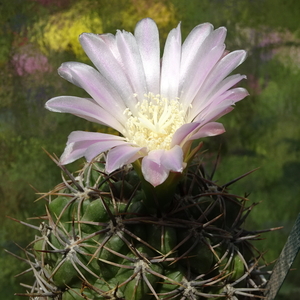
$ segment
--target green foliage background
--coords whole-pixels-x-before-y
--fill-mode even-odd
[[[77,36],[84,31],[99,33],[108,32],[115,33],[116,29],[133,30],[136,22],[144,17],[151,17],[157,21],[163,42],[169,30],[181,21],[183,37],[198,23],[211,22],[215,27],[224,26],[228,28],[227,49],[248,49],[248,59],[238,70],[249,77],[242,84],[250,91],[250,96],[238,104],[234,111],[222,119],[227,131],[223,136],[204,140],[208,151],[204,158],[208,161],[213,160],[221,144],[221,159],[215,178],[223,184],[255,168],[261,168],[232,187],[232,191],[241,194],[249,193],[252,202],[263,202],[254,209],[248,227],[258,229],[284,225],[284,230],[265,235],[266,239],[258,246],[267,252],[266,257],[269,262],[277,258],[300,210],[300,128],[299,124],[300,106],[300,29],[299,24],[300,2],[296,0],[101,0],[10,0],[0,5],[0,202],[0,239],[1,253],[0,294],[2,299],[18,299],[13,294],[24,290],[17,285],[30,279],[30,274],[15,278],[14,275],[26,270],[26,266],[4,252],[4,248],[17,254],[22,253],[13,241],[24,248],[35,235],[27,228],[5,217],[10,216],[24,221],[28,218],[38,216],[43,212],[44,201],[34,202],[38,197],[36,191],[47,192],[60,181],[60,172],[42,149],[61,155],[68,135],[72,130],[108,130],[71,116],[52,113],[44,110],[44,104],[49,98],[64,94],[81,96],[83,92],[64,81],[57,75],[56,70],[62,62],[72,60],[89,63],[77,40]],[[297,270],[291,271],[276,300],[295,300],[299,298],[300,262],[299,256],[294,265]],[[77,162],[72,167],[79,167]]]

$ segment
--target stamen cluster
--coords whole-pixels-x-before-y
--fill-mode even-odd
[[[136,104],[136,110],[133,112],[127,108],[124,112],[128,117],[128,119],[125,126],[126,128],[125,136],[128,142],[141,146],[145,146],[149,151],[159,149],[169,150],[173,136],[176,130],[185,123],[185,113],[182,107],[182,103],[177,99],[173,100],[173,99],[170,100],[160,95],[156,95],[149,93],[144,95],[145,99],[143,101]]]

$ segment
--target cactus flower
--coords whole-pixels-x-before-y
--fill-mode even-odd
[[[224,42],[227,31],[223,26],[215,30],[211,24],[206,23],[196,26],[182,44],[180,24],[170,32],[166,41],[162,58],[161,60],[158,27],[152,19],[146,18],[137,23],[134,34],[124,31],[117,31],[116,35],[84,33],[78,38],[84,50],[96,68],[82,63],[74,62],[63,63],[58,71],[63,78],[85,90],[92,98],[83,98],[72,96],[61,96],[50,99],[46,104],[46,108],[53,112],[70,113],[93,122],[110,127],[119,132],[121,136],[96,132],[75,131],[70,134],[65,150],[60,159],[61,164],[68,164],[84,156],[89,162],[101,153],[106,152],[106,171],[110,173],[123,166],[137,161],[145,180],[155,187],[163,183],[171,172],[182,173],[190,157],[192,141],[203,137],[219,135],[225,131],[224,126],[214,121],[232,110],[235,103],[249,94],[244,88],[234,86],[246,76],[238,74],[228,76],[232,71],[245,60],[246,54],[244,50],[229,52],[225,50]]]

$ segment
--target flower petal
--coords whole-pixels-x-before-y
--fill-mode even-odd
[[[109,174],[110,173],[122,167],[135,161],[139,158],[144,156],[147,154],[146,151],[145,147],[134,147],[128,144],[118,146],[110,150],[107,155],[106,164],[106,170]]]
[[[146,92],[147,94],[145,75],[142,62],[137,43],[135,37],[131,33],[124,31],[117,31],[116,38],[117,45],[122,59],[122,62],[126,71],[126,75],[128,80],[131,84],[133,91],[137,96],[140,101],[142,101]]]
[[[211,99],[209,96],[213,90],[216,94],[215,86],[222,85],[222,80],[230,73],[241,63],[243,62],[246,56],[246,52],[242,50],[238,50],[240,51],[235,51],[228,54],[220,60],[211,72],[198,92],[192,104],[193,109],[189,115],[189,119],[194,119],[196,115],[197,115],[207,106],[211,103]],[[244,77],[240,77],[241,80]]]
[[[169,99],[175,100],[178,96],[179,78],[180,72],[181,50],[181,39],[180,24],[170,32],[167,38],[163,56],[162,60],[161,75],[161,95]]]
[[[198,128],[201,124],[194,122],[192,123],[188,123],[183,125],[174,133],[171,144],[171,147],[173,147],[176,145],[180,145],[182,146],[191,133]]]
[[[167,170],[175,172],[182,172],[184,167],[183,160],[183,152],[181,147],[177,145],[174,146],[174,147],[169,150],[166,150],[163,155],[162,158],[162,163],[163,165],[166,169]]]
[[[51,99],[46,102],[45,107],[49,110],[55,112],[66,113],[70,113],[85,119],[89,121],[108,126],[112,127],[120,132],[124,132],[124,127],[120,124],[116,118],[109,114],[101,107],[95,103],[93,99],[82,98],[78,97],[70,96],[60,96]]]
[[[100,72],[112,85],[118,92],[123,100],[126,106],[135,112],[135,106],[137,102],[133,96],[134,92],[127,78],[123,67],[116,58],[111,50],[109,45],[98,35],[94,34],[82,33],[79,39],[82,46],[84,50],[96,67]]]
[[[72,62],[68,62],[62,64],[58,71],[59,75],[70,82],[82,88],[104,109],[110,114],[113,111],[119,121],[123,123],[125,122],[126,118],[123,113],[126,108],[120,96],[117,92],[105,78],[96,70],[92,67],[82,63]]]
[[[227,91],[214,100],[213,102],[204,109],[202,111],[194,120],[196,122],[205,123],[216,120],[226,114],[233,110],[233,109],[232,105],[248,96],[249,94],[247,90],[243,88],[236,88]]]
[[[246,51],[242,50],[239,50],[231,52],[223,57],[216,65],[205,82],[203,86],[199,92],[204,96],[205,96],[211,92],[215,86],[216,86],[246,59]]]
[[[118,62],[120,66],[123,66],[121,55],[118,48],[116,41],[116,36],[110,33],[106,33],[104,34],[97,35],[106,45],[113,55],[114,57]]]
[[[181,146],[175,145],[172,149],[168,150],[164,150],[162,149],[150,151],[147,156],[144,157],[142,161],[142,172],[145,180],[152,184],[154,187],[161,184],[166,180],[169,175],[170,171],[178,172],[182,172],[184,167],[183,158],[183,152]]]
[[[99,154],[118,146],[124,145],[126,144],[127,146],[127,142],[125,141],[111,140],[105,141],[107,140],[99,140],[99,141],[92,145],[87,148],[84,154],[84,155],[87,160],[87,161],[91,161],[94,158]]]
[[[193,140],[201,138],[210,136],[214,136],[219,135],[225,132],[225,128],[224,128],[223,124],[215,122],[210,122],[201,127],[197,133],[196,133],[189,138],[189,140]]]
[[[189,34],[185,40],[182,46],[182,54],[180,71],[181,73],[181,78],[184,78],[187,72],[193,64],[196,58],[196,54],[197,54],[204,41],[207,37],[213,30],[213,25],[209,23],[204,23],[195,27]]]
[[[71,133],[68,138],[70,142],[78,142],[83,140],[86,141],[88,140],[93,141],[101,141],[99,140],[107,141],[114,140],[121,141],[125,141],[125,138],[115,135],[108,134],[104,133],[95,132],[77,131],[75,131]]]
[[[236,75],[232,75],[226,78],[215,87],[206,98],[210,100],[205,102],[208,104],[209,103],[214,103],[216,98],[220,96],[220,95],[224,95],[226,91],[227,91],[240,81],[243,79],[247,78],[246,77],[245,75],[235,74]]]
[[[160,149],[158,150],[154,150],[149,152],[148,155],[143,158],[142,163],[142,172],[145,180],[152,184],[155,187],[160,184],[164,182],[167,178],[169,174],[169,172],[161,163],[161,158],[165,150]]]
[[[232,100],[230,101],[234,104],[239,101],[243,99],[250,94],[248,92],[246,89],[240,87],[238,88],[231,89],[222,94],[215,99],[214,98],[212,104],[218,106],[216,105],[220,105],[223,101],[227,100],[226,101]]]
[[[199,114],[197,118],[195,118],[195,122],[199,122],[201,125],[201,126],[209,122],[214,121],[218,119],[224,115],[230,112],[234,109],[233,104],[231,100],[227,101],[218,106],[215,106],[215,108],[207,108],[203,113]]]
[[[155,22],[150,18],[146,18],[138,22],[136,26],[134,34],[138,45],[144,69],[148,90],[150,92],[155,95],[160,93],[160,50],[159,35],[157,26]]]
[[[211,71],[222,56],[224,52],[225,48],[224,42],[226,35],[227,30],[223,27],[221,27],[211,33],[203,42],[194,57],[194,60],[190,62],[191,64],[188,70],[183,74],[181,74],[181,78],[180,89],[183,93],[179,96],[182,97],[184,106],[186,109],[192,102],[192,101]]]
[[[200,52],[199,58],[190,69],[186,76],[183,80],[183,84],[181,89],[182,93],[180,97],[182,101],[185,111],[187,111],[190,105],[195,102],[193,100],[199,91],[205,80],[217,62],[221,57],[225,49],[225,45],[221,45],[215,47],[209,51],[206,49]],[[192,104],[192,109],[194,112],[194,105]]]
[[[221,99],[227,100],[223,97],[229,89],[237,83],[243,79],[247,77],[239,74],[235,74],[230,76],[226,78],[212,90],[210,94],[209,94],[205,99],[203,95],[199,95],[195,98],[193,102],[194,106],[193,107],[194,109],[189,111],[189,115],[187,119],[191,122],[195,117],[195,121],[198,118],[194,116],[204,113],[202,112],[209,107],[217,106],[220,102],[221,104]],[[245,98],[248,94],[248,93],[245,89]]]
[[[125,143],[124,138],[117,136],[107,134],[91,132],[78,131],[74,131],[69,135],[66,148],[60,159],[60,163],[64,165],[72,162],[86,155],[88,149],[92,147],[97,144],[97,150],[90,156],[91,150],[88,154],[88,162],[102,152],[122,143]],[[99,141],[104,144],[99,145]]]

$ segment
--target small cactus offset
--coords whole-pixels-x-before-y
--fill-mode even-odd
[[[149,200],[135,171],[131,168],[121,169],[109,175],[104,172],[104,162],[99,159],[86,165],[75,177],[61,166],[64,171],[63,182],[52,191],[42,197],[47,200],[46,215],[41,217],[40,228],[26,224],[36,229],[36,237],[25,249],[28,264],[35,280],[25,295],[35,299],[60,299],[64,300],[95,299],[127,300],[160,299],[180,299],[184,300],[205,299],[261,299],[266,280],[261,269],[262,254],[251,244],[251,240],[257,240],[263,231],[248,231],[242,227],[254,204],[248,205],[248,199],[231,194],[226,190],[226,186],[217,186],[200,164],[191,167],[177,186],[169,204],[163,208],[155,205],[156,198],[152,199],[154,207],[148,208]]]
[[[273,230],[249,231],[244,228],[245,221],[255,204],[251,205],[246,197],[230,194],[226,187],[236,182],[239,178],[220,187],[195,159],[202,145],[198,140],[204,137],[222,134],[225,130],[222,124],[214,121],[232,110],[234,104],[247,96],[249,92],[235,85],[246,76],[238,74],[227,76],[246,59],[245,50],[229,52],[225,49],[226,28],[222,27],[215,30],[211,24],[206,23],[195,26],[182,45],[180,24],[169,32],[161,61],[158,28],[154,21],[147,18],[137,23],[134,34],[124,31],[117,31],[116,35],[83,33],[79,39],[84,50],[96,68],[77,62],[63,63],[58,72],[63,78],[84,89],[91,97],[58,96],[47,101],[46,108],[54,112],[69,113],[117,130],[121,135],[96,132],[74,131],[69,136],[65,150],[60,159],[52,158],[63,171],[63,182],[42,197],[46,200],[46,214],[40,217],[41,223],[39,227],[18,221],[36,230],[36,237],[24,250],[27,264],[34,277],[34,284],[25,286],[27,291],[24,295],[36,300],[144,300],[261,299],[266,282],[264,275],[262,255],[250,242],[259,239],[260,233]],[[84,167],[74,176],[64,166],[82,157],[86,159]]]

